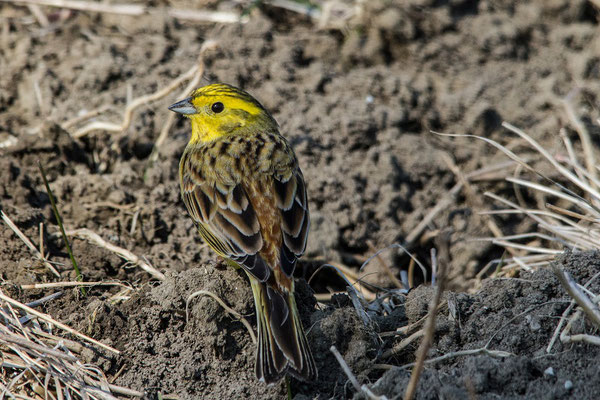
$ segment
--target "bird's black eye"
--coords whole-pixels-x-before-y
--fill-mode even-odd
[[[219,113],[223,111],[224,110],[224,106],[222,102],[216,102],[212,104],[211,109],[214,113]]]

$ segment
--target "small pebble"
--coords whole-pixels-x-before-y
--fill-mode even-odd
[[[365,99],[366,104],[372,104],[374,101],[374,97],[371,95],[367,95]]]
[[[572,381],[568,380],[566,382],[565,380],[564,387],[565,389],[570,391],[571,390],[573,389],[573,385]]]
[[[530,330],[535,332],[541,329],[541,325],[539,319],[534,317],[530,317],[528,321]]]
[[[554,376],[554,371],[552,367],[548,367],[544,372],[545,375]]]

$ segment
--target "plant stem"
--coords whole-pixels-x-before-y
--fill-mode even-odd
[[[39,168],[49,197],[52,209],[58,224],[66,247],[74,269],[76,274],[76,279],[81,282],[82,280],[82,276],[80,270],[76,261],[69,242],[56,204],[55,199],[52,192],[47,179],[45,171],[41,163],[37,163]],[[81,292],[85,297],[86,291],[84,287],[80,287]]]

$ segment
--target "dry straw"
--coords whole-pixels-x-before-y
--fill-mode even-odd
[[[514,269],[530,270],[550,263],[565,247],[577,251],[600,250],[600,211],[598,207],[600,203],[600,183],[596,178],[596,168],[593,158],[585,162],[587,168],[582,166],[575,154],[571,141],[563,132],[561,136],[568,156],[554,155],[521,129],[505,122],[503,126],[520,137],[551,166],[558,177],[552,179],[546,176],[528,160],[523,156],[516,154],[505,146],[491,139],[469,135],[438,134],[445,136],[476,138],[485,141],[500,150],[523,168],[539,178],[539,181],[517,177],[507,177],[506,180],[517,187],[531,190],[549,198],[544,208],[529,207],[521,202],[512,201],[488,191],[486,196],[501,204],[504,208],[481,213],[494,215],[513,214],[526,216],[536,223],[536,230],[517,235],[510,235],[492,238],[483,238],[511,251],[512,257],[493,261],[479,273],[482,277],[493,266],[501,266],[500,273],[506,273]],[[589,156],[593,151],[584,149],[584,154]]]
[[[589,289],[589,285],[599,277],[599,272],[583,285],[578,284],[558,261],[553,262],[556,256],[563,253],[565,248],[574,252],[600,250],[600,183],[595,153],[588,129],[575,112],[572,105],[573,91],[563,102],[566,114],[580,141],[584,162],[579,160],[572,142],[564,128],[558,130],[564,146],[563,154],[550,151],[524,131],[506,122],[502,126],[519,137],[545,162],[549,164],[554,174],[552,179],[545,175],[523,156],[515,153],[505,146],[491,139],[469,135],[442,135],[447,136],[476,138],[491,144],[517,163],[522,169],[530,172],[537,180],[515,176],[505,178],[515,187],[515,202],[490,192],[484,194],[505,207],[485,214],[514,214],[528,217],[535,222],[536,230],[519,234],[486,239],[511,251],[512,257],[493,261],[480,272],[480,277],[488,273],[490,266],[498,265],[500,274],[519,269],[529,271],[552,263],[552,270],[572,300],[563,313],[546,350],[549,354],[558,338],[564,343],[583,342],[600,346],[600,336],[584,333],[572,333],[574,323],[586,317],[596,330],[600,328],[600,296]],[[529,190],[547,199],[542,206],[528,207],[517,188]]]
[[[62,399],[71,398],[104,399],[117,399],[118,394],[137,398],[144,395],[140,392],[110,384],[99,368],[83,362],[75,351],[80,352],[85,346],[77,342],[56,336],[52,327],[64,330],[93,345],[117,353],[118,351],[63,325],[49,316],[31,308],[57,297],[52,295],[28,305],[18,302],[0,291],[0,351],[2,355],[0,359],[0,399]]]

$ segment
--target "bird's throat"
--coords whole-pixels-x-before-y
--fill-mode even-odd
[[[192,132],[190,142],[193,143],[204,143],[212,141],[222,136],[218,129],[216,129],[198,118],[194,117],[191,117]]]

